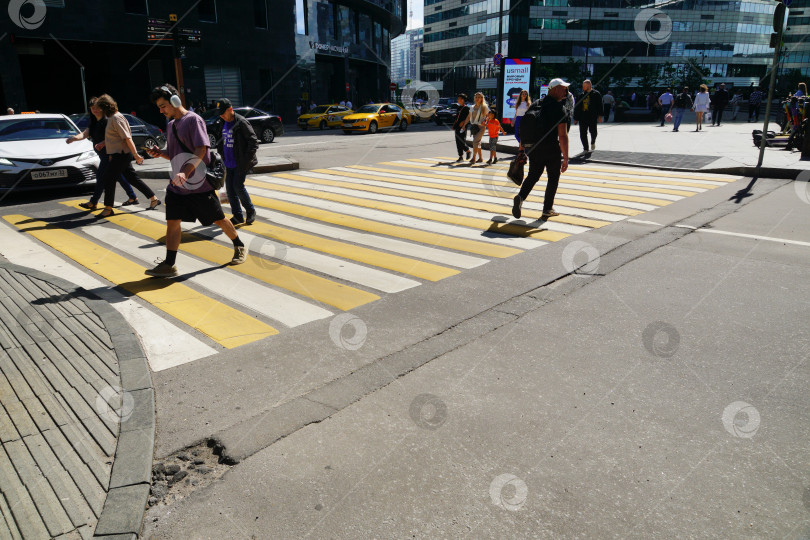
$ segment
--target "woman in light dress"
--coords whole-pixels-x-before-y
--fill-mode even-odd
[[[531,104],[531,99],[527,90],[522,90],[514,106],[516,110],[514,126],[515,130],[515,137],[519,145],[520,143],[520,124],[523,116]]]
[[[470,165],[476,163],[476,155],[478,156],[477,161],[479,163],[483,162],[481,146],[481,141],[485,131],[485,126],[489,109],[489,107],[481,92],[477,92],[474,96],[474,106],[470,113],[470,119],[471,131],[474,131],[473,136],[473,153]],[[478,126],[477,130],[474,126]]]
[[[708,88],[705,84],[701,84],[700,89],[694,100],[693,110],[696,112],[696,132],[702,129],[703,118],[704,114],[709,110],[710,102],[710,96],[708,92]]]

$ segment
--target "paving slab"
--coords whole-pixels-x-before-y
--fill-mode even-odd
[[[155,425],[154,394],[146,360],[137,338],[120,315],[101,300],[59,278],[0,261],[0,475],[0,537],[31,539],[47,538],[82,539],[92,538],[100,522],[105,526],[95,536],[110,535],[117,538],[129,538],[139,534],[151,475]],[[125,353],[127,376],[120,377],[118,347]]]

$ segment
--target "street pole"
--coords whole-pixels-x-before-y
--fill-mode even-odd
[[[178,93],[184,107],[186,106],[183,70],[179,39],[179,31],[176,24],[172,31],[173,39],[173,44],[174,62],[177,86]]]
[[[82,86],[82,90],[84,106],[84,111],[86,115],[88,112],[88,103],[86,90],[85,75],[85,70],[84,66],[80,65],[80,73]]]
[[[766,105],[765,115],[760,146],[760,151],[756,168],[761,168],[764,158],[764,154],[767,143],[767,136],[776,78],[776,72],[778,68],[780,55],[782,44],[782,37],[786,15],[786,9],[784,3],[779,3],[775,12],[774,25],[775,34],[771,36],[771,44],[774,49],[773,64],[771,70],[769,87]]]
[[[589,52],[590,44],[591,17],[592,14],[593,0],[591,0],[589,6],[589,11],[587,23],[586,51],[585,58],[585,70],[588,75],[592,75],[588,71]]]
[[[499,31],[498,50],[498,54],[502,54],[503,27],[503,0],[500,0],[499,21]]]

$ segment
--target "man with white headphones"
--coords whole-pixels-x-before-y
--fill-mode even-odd
[[[187,110],[174,87],[167,84],[152,90],[151,100],[169,120],[167,131],[167,144],[165,152],[153,147],[148,150],[149,155],[170,160],[172,164],[172,179],[168,187],[165,200],[167,225],[166,245],[167,257],[153,269],[146,270],[146,274],[157,277],[173,277],[179,275],[175,263],[182,235],[181,221],[194,222],[198,220],[205,226],[217,224],[233,243],[235,250],[231,265],[243,264],[247,256],[247,251],[231,221],[225,218],[217,192],[206,178],[206,167],[210,162],[209,140],[204,120],[198,115]]]

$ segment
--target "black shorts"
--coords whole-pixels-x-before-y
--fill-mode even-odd
[[[182,195],[177,194],[167,189],[165,200],[166,206],[166,220],[181,220],[185,222],[194,222],[198,220],[204,226],[210,225],[225,218],[217,192],[212,190],[204,193],[197,193]]]

